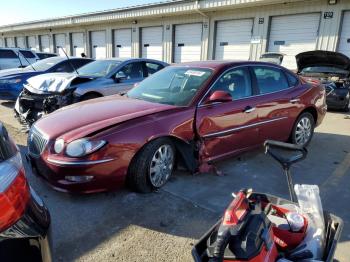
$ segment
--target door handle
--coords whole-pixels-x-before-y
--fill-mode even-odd
[[[291,98],[290,103],[296,103],[300,102],[300,99],[298,98],[294,99],[292,99]]]
[[[244,110],[245,113],[250,113],[256,110],[256,108],[255,107],[247,106]]]

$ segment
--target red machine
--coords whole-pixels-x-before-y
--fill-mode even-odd
[[[324,212],[322,218],[323,226],[322,231],[314,216],[302,212],[297,202],[298,200],[293,185],[289,169],[291,165],[305,158],[308,150],[294,145],[273,141],[266,141],[265,146],[268,153],[282,165],[286,175],[290,193],[291,201],[266,194],[256,193],[251,190],[241,190],[235,197],[225,212],[224,217],[206,233],[194,247],[192,251],[193,258],[197,262],[229,262],[234,261],[239,262],[244,261],[253,262],[298,261],[306,259],[316,259],[320,261],[333,261],[336,244],[340,237],[343,224],[341,219],[331,214]],[[324,232],[317,240],[315,232]]]

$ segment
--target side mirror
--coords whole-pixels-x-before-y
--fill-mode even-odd
[[[214,91],[207,100],[206,103],[207,104],[213,103],[216,102],[230,102],[232,101],[232,97],[228,92],[222,91]]]
[[[126,79],[127,77],[123,71],[120,71],[116,73],[114,77],[114,80],[118,83],[122,82],[121,81]]]

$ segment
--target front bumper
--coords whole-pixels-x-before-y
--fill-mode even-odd
[[[121,161],[113,160],[84,164],[86,163],[78,163],[75,165],[67,165],[64,163],[53,163],[48,161],[44,161],[42,157],[34,157],[28,154],[26,157],[28,162],[32,168],[34,174],[44,178],[49,185],[58,191],[73,193],[93,193],[116,190],[124,186],[127,172],[127,165],[122,164]],[[94,177],[90,181],[82,182],[74,182],[66,179],[67,176],[90,176]]]
[[[27,205],[27,209],[20,219],[16,223],[6,230],[0,233],[0,254],[1,262],[14,261],[36,261],[49,262],[52,260],[51,255],[51,242],[50,219],[49,213],[43,202],[33,189],[31,189],[31,197]]]
[[[21,91],[21,88],[18,88],[18,86],[13,86],[9,84],[0,84],[0,99],[3,100],[16,101],[16,100],[19,95]]]
[[[326,101],[328,108],[337,109],[343,109],[348,105],[350,97],[350,91],[346,89],[336,89],[326,95]]]

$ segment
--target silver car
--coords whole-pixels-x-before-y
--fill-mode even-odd
[[[110,59],[98,60],[90,63],[80,68],[74,73],[51,73],[35,76],[28,79],[16,102],[15,108],[16,114],[21,123],[29,126],[42,116],[52,112],[64,106],[81,101],[116,94],[122,94],[129,90],[137,83],[169,65],[161,61],[139,58],[132,58],[126,59],[112,58]]]
[[[36,54],[36,53],[28,49],[14,48],[0,48],[0,70],[14,68],[19,68],[28,66],[28,65],[36,62],[39,58]]]

